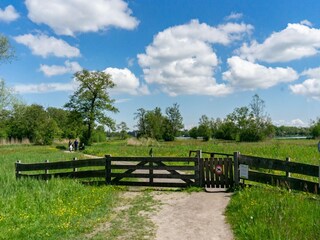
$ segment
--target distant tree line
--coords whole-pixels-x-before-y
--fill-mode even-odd
[[[269,116],[264,112],[265,105],[264,101],[256,94],[253,97],[251,102],[249,106],[235,108],[233,112],[227,115],[225,119],[210,119],[205,115],[201,116],[198,127],[194,127],[189,131],[190,137],[194,138],[201,137],[206,141],[211,138],[228,140],[245,141],[260,141],[265,139],[274,135],[274,129]]]

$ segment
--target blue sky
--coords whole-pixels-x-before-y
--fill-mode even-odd
[[[165,112],[165,108],[178,102],[186,129],[197,125],[200,117],[204,114],[211,118],[223,118],[237,107],[247,106],[256,92],[265,102],[267,112],[275,124],[306,126],[320,115],[320,1],[315,0],[301,1],[293,0],[267,1],[161,0],[49,0],[0,0],[0,32],[9,38],[16,51],[17,59],[10,64],[0,64],[0,77],[21,96],[27,104],[37,103],[45,106],[62,107],[68,100],[75,88],[73,73],[82,69],[105,71],[110,74],[117,85],[110,93],[120,112],[111,116],[119,123],[124,120],[132,130],[135,124],[134,115],[138,108],[149,110],[159,107]]]

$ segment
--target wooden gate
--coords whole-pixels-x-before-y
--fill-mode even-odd
[[[203,181],[204,187],[209,188],[229,188],[233,187],[233,163],[232,158],[214,158],[210,157],[212,158],[203,158]]]

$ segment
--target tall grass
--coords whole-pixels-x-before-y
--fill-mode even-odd
[[[234,194],[227,208],[226,214],[227,218],[231,225],[237,240],[259,240],[264,239],[269,240],[277,239],[282,240],[312,240],[319,239],[320,233],[320,198],[314,195],[303,193],[295,193],[271,187],[259,187],[246,188]]]
[[[241,143],[215,140],[206,142],[198,140],[181,140],[173,142],[144,142],[132,144],[131,141],[111,141],[94,145],[86,149],[85,153],[102,156],[106,154],[110,154],[113,156],[148,156],[150,148],[152,148],[154,156],[179,156],[183,157],[188,156],[190,150],[196,150],[200,149],[209,152],[216,152],[233,154],[233,152],[238,151],[243,154],[285,160],[286,157],[290,157],[292,161],[311,164],[318,165],[320,157],[317,147],[317,140],[275,140],[277,139],[263,142],[253,143]]]
[[[118,198],[118,192],[112,187],[103,187],[85,186],[77,181],[73,180],[68,180],[54,179],[47,182],[28,179],[22,179],[17,182],[15,178],[14,165],[15,161],[20,160],[23,162],[42,162],[46,159],[53,161],[70,159],[74,157],[82,158],[83,156],[77,153],[65,153],[53,147],[17,146],[0,146],[0,239],[74,239],[83,233],[91,230],[98,222],[105,221],[110,217],[112,207],[114,206]]]

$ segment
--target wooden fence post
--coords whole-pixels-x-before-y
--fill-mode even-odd
[[[76,177],[77,168],[73,168],[73,178],[77,178]],[[77,161],[77,158],[75,157],[74,156],[73,161]]]
[[[286,177],[289,178],[291,177],[291,173],[288,171],[286,171]],[[286,160],[286,164],[288,167],[288,163],[290,162],[290,157],[287,157]]]
[[[202,156],[202,150],[198,150],[197,153],[198,162],[199,176],[199,187],[203,187],[204,185],[204,166]]]
[[[106,165],[105,164],[106,168],[105,166],[106,183],[107,185],[111,184],[111,155],[105,155]]]
[[[19,159],[18,162],[17,160],[15,164],[16,172],[16,179],[19,179],[20,177],[20,173],[22,172],[18,171],[17,172],[17,167],[21,162]]]
[[[235,187],[238,187],[239,185],[239,162],[240,152],[234,152],[234,181]]]
[[[149,179],[149,183],[153,183],[153,172],[154,174],[153,169],[153,164],[152,159],[150,159],[149,166],[150,167],[149,172],[149,177],[150,175]],[[154,157],[153,156],[153,154],[152,147],[149,152],[150,158]]]
[[[48,175],[49,171],[46,167],[45,169],[45,179],[48,183]],[[45,160],[45,163],[49,163],[49,160]]]

